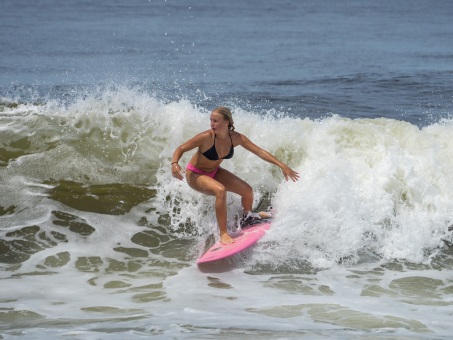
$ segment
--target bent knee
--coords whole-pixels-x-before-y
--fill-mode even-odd
[[[219,183],[215,188],[214,191],[214,195],[218,198],[224,198],[226,195],[226,190],[225,186]]]
[[[242,196],[253,196],[253,190],[251,186],[249,184],[245,183],[245,185],[243,187],[243,192]]]

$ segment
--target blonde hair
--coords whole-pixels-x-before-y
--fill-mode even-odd
[[[213,112],[216,112],[222,114],[224,117],[226,121],[227,119],[229,123],[228,126],[229,130],[235,130],[234,123],[231,111],[230,110],[228,107],[220,106],[213,110]]]

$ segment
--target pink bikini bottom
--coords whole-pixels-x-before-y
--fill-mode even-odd
[[[201,170],[195,167],[190,163],[188,163],[186,169],[198,174],[206,175],[212,178],[214,178],[220,167],[217,167],[214,171],[210,172],[209,173]]]

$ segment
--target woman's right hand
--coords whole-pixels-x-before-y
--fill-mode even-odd
[[[172,163],[171,166],[172,176],[180,180],[184,180],[183,179],[182,173],[183,171],[181,167],[178,163],[174,162],[176,163]]]

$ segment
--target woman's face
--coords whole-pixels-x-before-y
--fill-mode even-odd
[[[220,113],[213,111],[211,114],[210,119],[210,123],[211,129],[215,132],[222,129],[228,129],[229,121]]]

